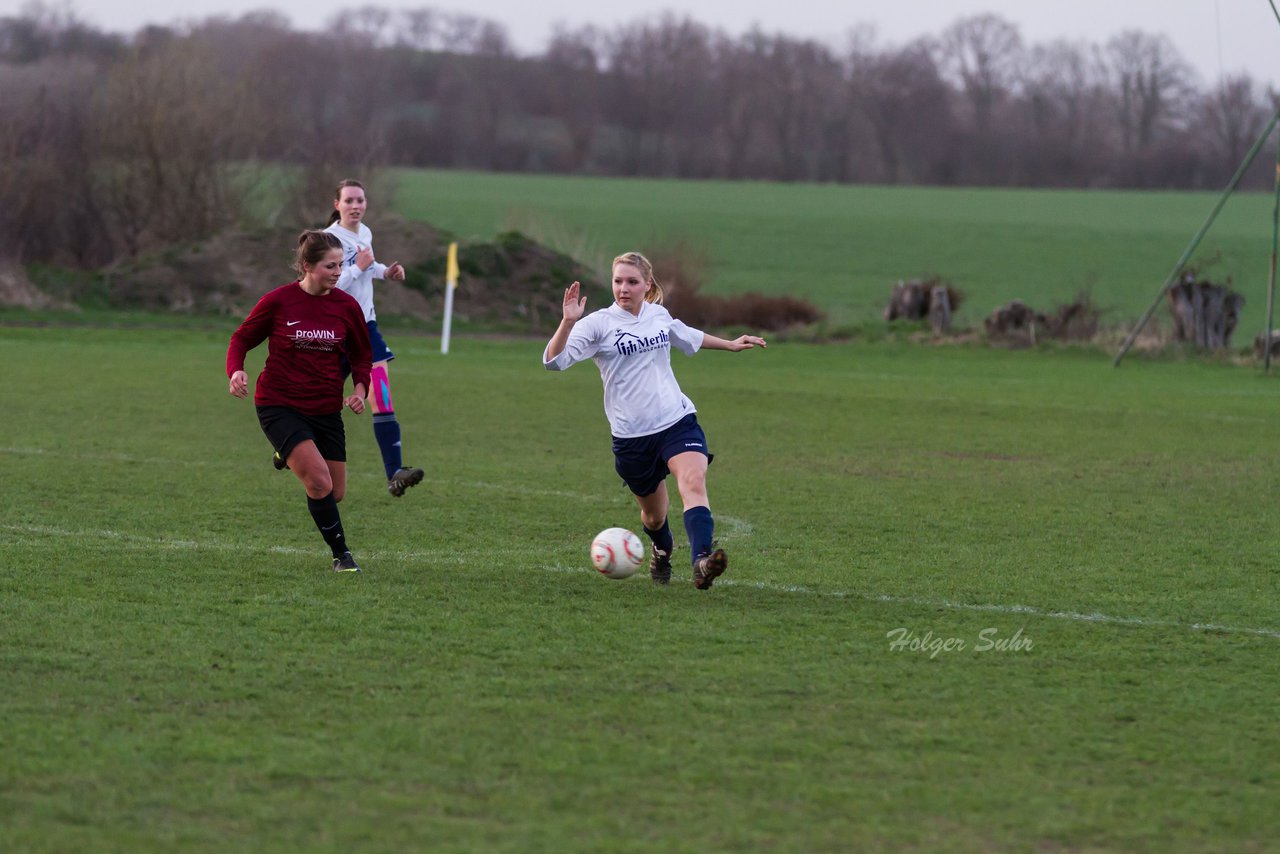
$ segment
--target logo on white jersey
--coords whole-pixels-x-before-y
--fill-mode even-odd
[[[657,335],[650,337],[641,337],[622,330],[615,330],[615,341],[614,346],[619,355],[629,355],[669,348],[669,336],[665,329],[659,331]]]

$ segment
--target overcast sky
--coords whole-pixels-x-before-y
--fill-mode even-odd
[[[992,11],[1018,25],[1028,44],[1062,37],[1100,43],[1129,27],[1167,35],[1209,84],[1216,80],[1221,69],[1227,73],[1247,71],[1259,81],[1280,85],[1280,26],[1268,0],[843,0],[685,0],[679,3],[661,0],[596,0],[590,3],[571,0],[470,0],[464,3],[406,0],[208,0],[71,0],[70,7],[80,18],[109,31],[131,32],[146,24],[165,24],[217,15],[235,16],[259,8],[283,12],[299,29],[314,29],[340,11],[366,5],[394,8],[430,8],[465,12],[504,23],[516,48],[524,53],[540,52],[557,21],[574,27],[589,23],[607,28],[674,8],[702,23],[737,35],[756,24],[766,31],[816,38],[842,48],[848,31],[857,22],[875,24],[882,44],[901,44],[921,35],[934,35],[959,17]],[[0,15],[16,15],[29,0],[0,0]],[[45,0],[48,5],[60,5],[66,0]]]

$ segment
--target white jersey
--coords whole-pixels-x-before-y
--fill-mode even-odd
[[[547,370],[563,370],[587,358],[593,359],[600,371],[604,386],[604,406],[613,437],[632,438],[660,432],[696,410],[689,398],[683,394],[671,369],[670,354],[672,346],[691,356],[702,347],[704,333],[673,318],[664,307],[644,302],[637,317],[616,304],[597,310],[578,321],[571,331],[564,349],[553,359],[548,359],[545,348],[542,357]]]
[[[363,310],[366,321],[376,320],[373,298],[373,279],[383,279],[387,269],[386,265],[375,262],[362,272],[355,263],[356,255],[361,249],[371,247],[372,237],[370,229],[362,222],[358,224],[358,232],[354,234],[338,222],[334,222],[324,230],[337,236],[343,244],[343,269],[338,282],[337,287],[354,297]]]

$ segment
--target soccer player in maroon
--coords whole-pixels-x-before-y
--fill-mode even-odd
[[[275,450],[305,487],[310,514],[332,552],[334,571],[355,572],[360,571],[346,542],[338,508],[346,489],[346,448],[341,411],[344,404],[357,415],[363,412],[370,382],[371,347],[364,315],[357,301],[336,287],[343,265],[343,249],[339,238],[319,230],[305,230],[299,237],[294,266],[301,278],[266,293],[231,337],[225,364],[232,396],[247,398],[248,382],[243,363],[248,351],[269,339],[267,360],[257,382],[254,398],[261,427]],[[344,398],[344,356],[349,364],[355,392]]]

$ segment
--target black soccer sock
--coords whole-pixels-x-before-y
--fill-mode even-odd
[[[645,533],[651,540],[655,548],[669,555],[671,554],[674,545],[673,536],[669,524],[669,520],[664,518],[662,526],[658,529],[654,530],[644,527]]]
[[[326,542],[330,547],[334,558],[340,558],[348,549],[345,539],[343,528],[337,503],[332,492],[319,499],[307,498],[308,508],[318,529]]]

